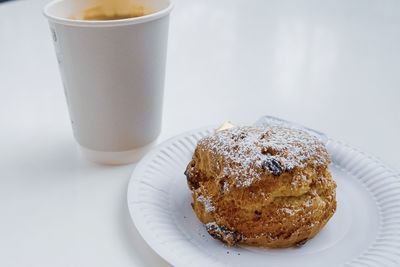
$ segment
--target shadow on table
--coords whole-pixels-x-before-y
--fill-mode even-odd
[[[53,176],[48,176],[53,179],[62,178],[66,178],[62,175],[75,175],[79,176],[87,171],[94,170],[98,171],[105,170],[109,170],[115,168],[119,168],[114,166],[100,165],[89,161],[81,155],[78,146],[72,138],[70,139],[56,139],[44,141],[43,140],[27,145],[20,143],[19,146],[25,148],[25,150],[16,151],[10,154],[6,163],[8,166],[14,169],[20,169],[23,167],[24,172],[42,176],[56,174]]]

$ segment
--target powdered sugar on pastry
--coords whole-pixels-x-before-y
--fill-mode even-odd
[[[201,202],[204,206],[205,211],[207,212],[211,212],[215,210],[215,208],[212,204],[212,201],[210,197],[205,197],[201,195],[197,197],[197,201]]]
[[[224,157],[227,162],[223,170],[224,174],[236,177],[236,186],[248,187],[260,176],[261,170],[267,171],[276,176],[280,176],[283,172],[292,170],[296,168],[303,168],[305,163],[314,165],[315,167],[325,165],[329,163],[329,157],[323,144],[315,137],[302,130],[282,127],[280,126],[272,126],[264,128],[244,127],[238,127],[226,130],[220,131],[211,136],[202,139],[198,144],[205,144],[205,148],[210,150],[217,155]]]

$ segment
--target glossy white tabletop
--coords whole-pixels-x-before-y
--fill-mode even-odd
[[[306,125],[324,132],[336,139],[342,140],[378,157],[391,167],[400,170],[400,160],[397,154],[400,146],[400,1],[310,1],[178,0],[171,17],[168,61],[164,108],[164,123],[160,141],[186,130],[229,120],[238,123],[251,123],[264,114],[274,115]],[[130,221],[126,203],[126,188],[134,165],[115,167],[98,166],[81,159],[73,139],[56,60],[47,24],[40,11],[46,0],[20,0],[0,4],[0,262],[0,266],[169,266],[148,247]]]

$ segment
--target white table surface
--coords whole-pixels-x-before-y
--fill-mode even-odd
[[[324,132],[334,138],[342,140],[378,157],[394,169],[400,170],[398,152],[400,145],[400,1],[312,1],[178,0],[171,18],[163,128],[160,141],[186,130],[229,120],[238,123],[251,123],[263,114],[269,114],[295,121]],[[166,262],[148,247],[130,221],[126,203],[127,184],[135,165],[116,167],[97,166],[81,159],[73,138],[54,52],[47,24],[40,12],[45,0],[20,0],[0,4],[0,245],[0,266],[169,266]]]

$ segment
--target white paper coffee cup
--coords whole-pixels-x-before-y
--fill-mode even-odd
[[[143,6],[152,13],[143,16],[125,19],[92,21],[79,19],[79,14],[84,10],[93,6],[95,0],[58,0],[45,5],[44,14],[48,19],[53,39],[75,138],[81,147],[84,155],[93,161],[108,164],[122,164],[138,161],[160,134],[161,126],[163,93],[168,33],[169,15],[173,4],[168,0],[143,0],[123,1],[124,4]]]

